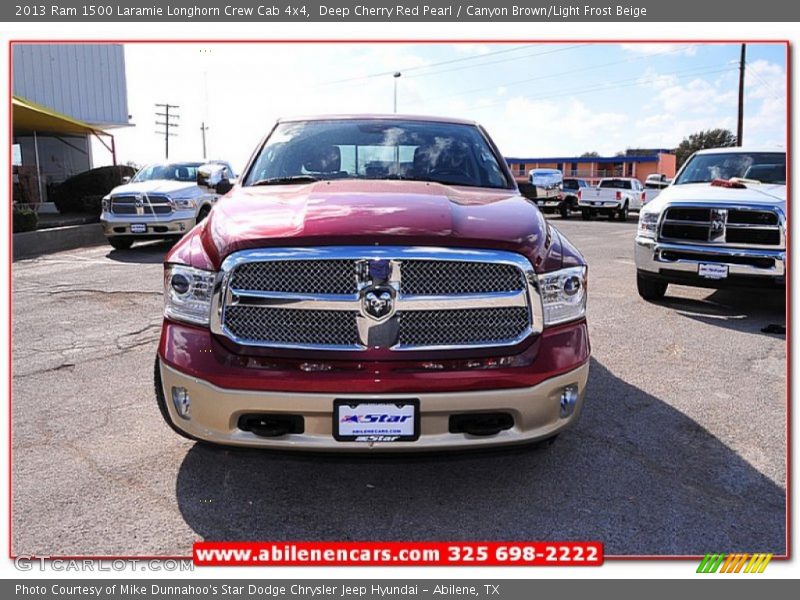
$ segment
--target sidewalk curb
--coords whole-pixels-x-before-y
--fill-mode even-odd
[[[35,256],[79,248],[104,244],[106,240],[100,223],[90,223],[92,224],[67,226],[13,234],[13,260],[35,257]]]

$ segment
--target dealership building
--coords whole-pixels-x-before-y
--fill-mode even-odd
[[[558,169],[567,177],[583,178],[593,184],[603,177],[633,177],[645,182],[648,175],[659,173],[671,178],[676,174],[676,159],[674,151],[666,149],[643,150],[629,151],[624,155],[607,157],[555,157],[533,158],[506,157],[506,161],[515,177],[523,181],[532,169],[543,168]]]
[[[112,164],[117,164],[114,138],[109,129],[130,125],[129,121],[124,52],[122,44],[37,44],[13,43],[12,49],[12,159],[14,178],[14,201],[26,204],[40,204],[48,201],[48,190],[68,178],[93,167],[92,140],[98,140],[110,155]]]

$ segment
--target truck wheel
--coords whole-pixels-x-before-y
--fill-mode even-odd
[[[564,219],[568,219],[570,215],[570,212],[569,207],[566,201],[565,201],[560,205],[559,210],[560,216]]]
[[[586,208],[582,208],[581,211],[581,217],[582,219],[587,221],[591,219],[591,214],[590,210]]]
[[[197,218],[196,223],[200,223],[201,222],[207,217],[211,210],[212,209],[208,206],[203,206],[205,207],[202,207],[198,214]]]
[[[109,237],[108,240],[109,244],[116,250],[125,250],[131,248],[134,240],[129,237],[113,236],[115,237]]]
[[[644,276],[637,272],[637,289],[640,296],[645,300],[652,301],[661,300],[665,295],[668,285],[668,283]]]
[[[626,221],[628,220],[629,212],[629,207],[627,203],[625,203],[623,207],[618,211],[617,216],[621,221]]]

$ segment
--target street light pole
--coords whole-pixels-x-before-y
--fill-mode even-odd
[[[393,112],[397,114],[397,81],[401,76],[401,72],[398,71],[393,74],[394,84],[394,93]]]

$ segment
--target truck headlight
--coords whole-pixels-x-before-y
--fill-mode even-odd
[[[181,265],[167,265],[165,269],[164,282],[165,316],[172,319],[202,325],[208,325],[213,291],[216,273]]]
[[[101,203],[102,212],[109,212],[110,210],[111,198],[110,196],[106,196],[102,198]]]
[[[659,212],[650,212],[643,210],[641,210],[639,217],[637,236],[651,238],[655,240],[659,217]]]
[[[195,209],[195,202],[194,198],[172,198],[171,200],[175,209]]]
[[[587,287],[587,270],[584,266],[563,269],[538,276],[539,285],[543,307],[544,321],[544,326],[550,326],[578,319],[584,316],[586,311]]]

